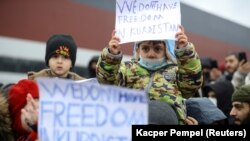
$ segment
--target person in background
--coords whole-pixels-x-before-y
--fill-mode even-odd
[[[47,42],[46,47],[45,62],[49,69],[45,69],[38,72],[28,72],[28,79],[30,79],[34,80],[39,77],[54,77],[67,79],[78,80],[86,79],[75,73],[69,71],[72,70],[75,65],[76,58],[77,52],[77,46],[72,37],[73,36],[62,34],[57,34],[50,37]]]
[[[219,69],[217,60],[210,58],[201,58],[202,67],[204,78],[204,85],[211,83],[212,83],[220,78],[222,74],[222,71]]]
[[[197,91],[193,97],[203,97],[204,95],[204,86],[215,82],[216,81],[220,79],[221,76],[222,78],[222,73],[220,69],[219,70],[217,60],[213,59],[209,57],[204,57],[202,58],[201,59],[202,68],[203,76],[203,83],[201,88]]]
[[[28,119],[30,119],[24,111],[29,110],[31,102],[27,101],[31,96],[33,98],[35,103],[38,104],[39,92],[38,87],[35,81],[26,79],[22,79],[16,84],[11,87],[8,94],[8,101],[10,114],[12,121],[12,127],[14,135],[16,141],[35,141],[37,138],[37,122],[32,124],[30,123]]]
[[[204,98],[190,98],[186,100],[187,110],[187,115],[192,117],[197,120],[199,125],[226,125],[228,124],[226,115],[217,107],[207,98],[203,97]]]
[[[232,96],[232,106],[233,106],[231,110],[230,114],[234,119],[234,123],[237,125],[250,124],[250,84],[246,84],[248,85],[244,85],[237,89],[235,91]]]
[[[89,74],[88,78],[92,78],[96,77],[96,67],[98,60],[99,56],[93,56],[89,62],[88,65],[88,72]]]
[[[209,76],[210,74],[210,82],[212,83],[219,79],[222,75],[222,71],[219,69],[217,60],[213,59],[211,61],[211,70]]]
[[[97,78],[99,83],[104,84],[116,85],[134,89],[138,89],[145,90],[150,100],[158,100],[165,101],[173,107],[177,114],[179,124],[186,124],[186,111],[184,99],[192,96],[202,85],[202,73],[200,60],[193,44],[189,42],[184,30],[184,26],[180,26],[180,31],[176,35],[176,41],[175,54],[177,59],[177,63],[173,60],[171,58],[169,54],[168,47],[165,40],[150,40],[137,42],[135,43],[134,56],[130,62],[122,63],[121,61],[123,56],[120,43],[120,39],[115,34],[115,30],[113,33],[108,47],[104,48],[97,64]]]
[[[221,62],[218,67],[222,74],[224,74],[225,70],[225,62]]]
[[[228,124],[233,124],[234,121],[233,120],[231,116],[230,117],[230,113],[232,106],[231,101],[232,95],[234,91],[234,88],[231,82],[227,80],[223,81],[216,81],[213,83],[208,84],[204,86],[203,91],[204,89],[203,95],[204,93],[204,97],[206,97],[216,106],[227,116]]]
[[[12,132],[11,124],[12,122],[11,123],[10,113],[8,107],[9,105],[6,97],[2,92],[0,89],[0,141],[14,141],[13,130]]]
[[[38,116],[39,106],[38,99],[32,98],[34,97],[30,94],[28,94],[26,98],[27,103],[25,107],[21,110],[23,117],[28,126],[30,126],[35,134],[37,134],[37,128],[38,120]],[[30,139],[31,140],[33,139],[29,137],[28,137],[27,141]]]
[[[232,53],[228,54],[225,58],[225,69],[224,73],[219,79],[222,81],[227,80],[231,81],[233,77],[233,75],[238,68],[239,65],[238,54],[234,52],[235,53]]]
[[[196,91],[196,93],[191,97],[203,97],[203,89],[204,85],[208,84],[208,82],[209,84],[211,79],[210,78],[211,62],[211,58],[207,57],[202,57],[204,58],[200,58],[202,69],[202,73],[203,77],[202,77],[203,79],[201,88]]]
[[[233,76],[232,83],[234,86],[236,88],[246,84],[250,84],[250,62],[248,61],[247,60],[246,53],[244,52],[240,52],[238,53],[239,65],[237,71],[235,72]],[[241,56],[243,55],[244,57]]]
[[[212,68],[212,64],[211,63],[212,59],[208,57],[203,57],[202,59],[201,57],[201,61],[203,76],[203,85],[205,85],[209,83],[210,83],[211,79],[210,78],[210,72]]]
[[[4,85],[3,85],[0,90],[5,97],[6,97],[6,96],[8,93],[10,89],[15,83],[8,83]]]

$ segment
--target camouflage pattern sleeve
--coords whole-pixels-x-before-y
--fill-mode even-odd
[[[197,53],[193,44],[192,43],[188,43],[188,45],[184,48],[180,49],[176,49],[175,52],[177,58],[177,62],[178,68],[177,76],[178,82],[177,80],[178,86],[179,88],[182,93],[182,95],[184,98],[188,98],[194,95],[194,94],[202,85],[203,78],[202,77],[202,71],[200,59]]]
[[[114,55],[110,53],[109,54],[108,48],[104,48],[98,61],[97,66],[97,74],[96,76],[99,83],[104,84],[113,84],[118,85],[119,82],[118,81],[119,74],[118,73],[119,71],[122,58],[122,53],[118,54],[119,55]]]

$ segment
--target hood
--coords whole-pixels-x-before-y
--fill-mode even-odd
[[[177,64],[177,60],[174,52],[175,50],[175,40],[165,40],[165,44],[167,49],[166,50],[166,55],[169,61],[170,60],[172,63]],[[138,61],[139,57],[139,54],[138,56],[136,49],[137,51],[138,45],[138,44],[142,42],[143,41],[137,41],[139,42],[135,42],[134,45],[133,54],[133,58]]]
[[[148,109],[149,113],[148,112],[149,116],[148,120],[149,124],[154,125],[178,125],[178,118],[173,108],[167,103],[162,101],[156,100],[151,100],[153,101],[149,101]]]
[[[192,117],[196,119],[200,125],[206,125],[211,124],[214,122],[227,119],[227,118],[223,112],[217,107],[207,98],[190,98],[186,100],[187,114],[187,115]]]
[[[232,105],[231,101],[232,95],[234,91],[234,88],[231,82],[227,80],[224,81],[215,81],[214,83],[205,85],[204,90],[204,96],[207,97],[208,97],[208,93],[211,89],[212,90],[215,92],[217,100],[217,104],[218,108],[222,110],[228,117],[232,107]]]

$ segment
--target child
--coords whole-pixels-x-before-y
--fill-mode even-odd
[[[150,100],[161,100],[170,104],[176,110],[179,121],[179,124],[184,124],[186,119],[186,110],[184,100],[184,98],[189,98],[201,87],[202,81],[201,65],[200,60],[194,48],[193,44],[188,42],[187,37],[184,32],[184,28],[180,26],[181,31],[176,34],[176,46],[175,53],[177,60],[177,64],[169,58],[169,53],[167,50],[166,42],[161,40],[155,41],[151,40],[138,42],[135,45],[135,57],[129,62],[125,64],[121,63],[122,57],[121,47],[119,43],[120,39],[113,33],[108,47],[104,48],[97,65],[97,78],[100,83],[107,84],[112,84],[135,89],[142,89],[146,91]]]
[[[74,67],[76,59],[77,47],[73,39],[70,35],[58,34],[59,35],[54,35],[48,39],[46,47],[45,62],[49,69],[45,69],[40,71],[41,72],[28,72],[28,79],[32,79],[33,80],[37,78],[38,77],[55,77],[69,79],[76,80],[80,80],[85,79],[75,73],[69,71]]]

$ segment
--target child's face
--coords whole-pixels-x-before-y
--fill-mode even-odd
[[[139,44],[138,53],[141,57],[149,59],[158,59],[162,58],[166,56],[166,48],[163,42],[159,41],[144,41]]]
[[[49,67],[54,75],[58,76],[59,77],[67,77],[68,73],[69,72],[71,67],[72,67],[72,62],[70,58],[68,57],[63,56],[63,55],[56,54],[52,56],[49,60]]]

